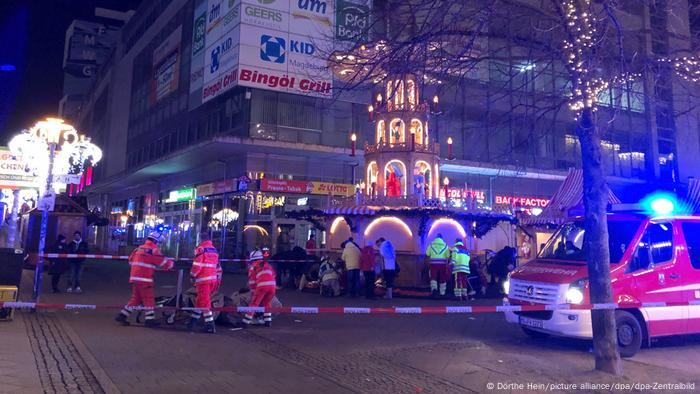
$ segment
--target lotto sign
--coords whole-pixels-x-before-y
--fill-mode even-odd
[[[354,185],[348,184],[342,184],[322,182],[311,182],[311,194],[321,194],[325,195],[329,194],[337,196],[350,196],[354,195],[355,191]]]

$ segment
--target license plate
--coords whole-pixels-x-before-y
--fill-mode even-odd
[[[520,316],[519,319],[520,324],[524,326],[543,329],[543,321],[541,320],[533,319]]]

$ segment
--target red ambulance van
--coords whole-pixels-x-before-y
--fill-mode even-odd
[[[632,357],[643,344],[649,344],[652,338],[681,334],[700,333],[700,217],[682,216],[649,217],[644,215],[613,213],[608,215],[609,241],[613,302],[625,304],[641,304],[638,308],[617,309],[615,313],[619,348],[623,357]],[[583,219],[570,221],[559,228],[536,258],[513,271],[504,286],[507,297],[503,303],[507,305],[566,304],[589,304],[587,265],[583,248],[584,224]],[[517,311],[505,312],[508,322],[519,324],[528,335],[536,337],[550,334],[571,337],[590,339],[592,335],[590,310],[547,310],[543,311]],[[666,306],[666,303],[678,303],[686,305]]]

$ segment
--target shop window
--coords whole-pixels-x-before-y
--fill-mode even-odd
[[[700,269],[700,223],[683,223],[682,227],[686,242],[688,252],[690,260],[692,267],[696,269]]]

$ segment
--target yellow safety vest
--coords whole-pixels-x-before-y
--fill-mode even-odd
[[[428,247],[426,251],[426,256],[431,259],[431,263],[436,264],[446,264],[449,257],[450,252],[448,246],[442,238],[435,238]]]
[[[470,273],[470,256],[468,251],[460,241],[453,246],[451,256],[451,263],[453,266],[453,272]]]

